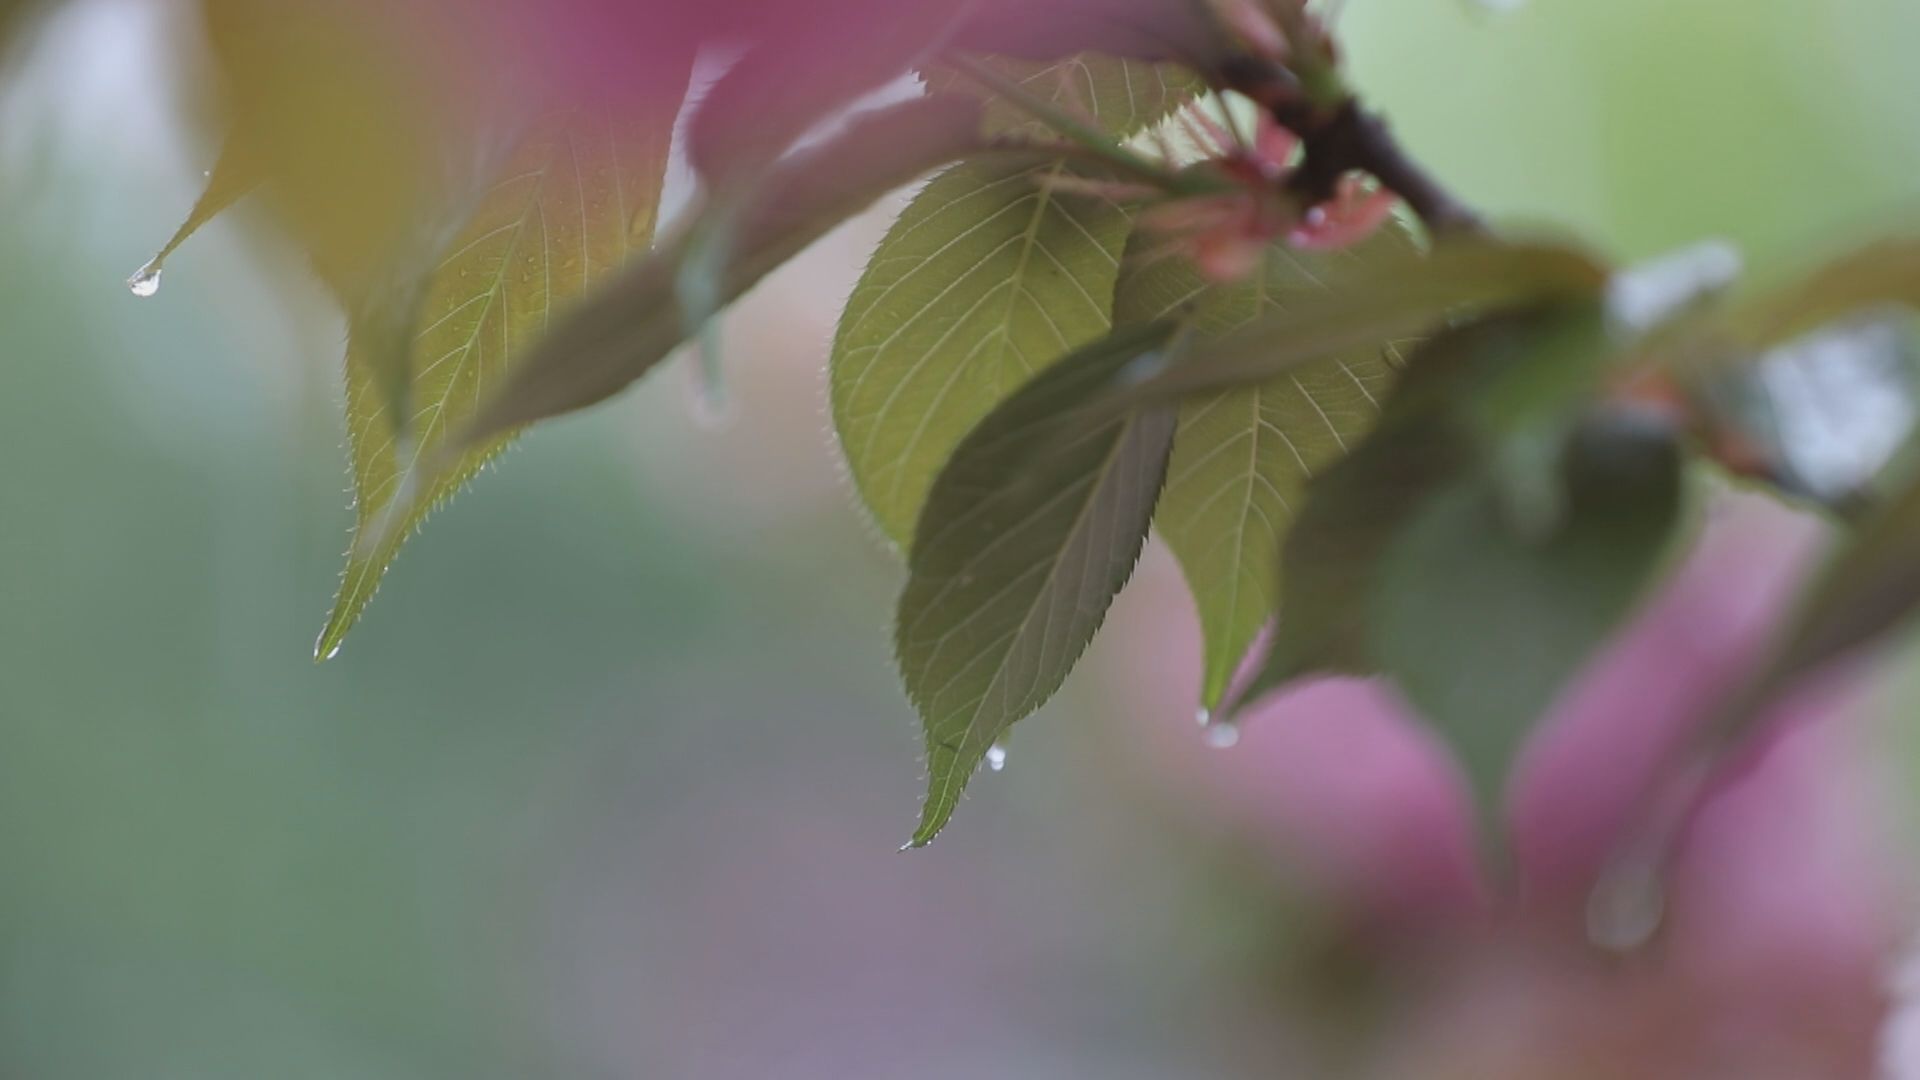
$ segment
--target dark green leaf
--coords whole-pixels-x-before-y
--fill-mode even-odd
[[[934,485],[918,526],[897,619],[896,644],[902,675],[925,726],[930,789],[913,845],[927,844],[950,819],[960,795],[996,740],[1055,693],[1101,624],[1112,599],[1128,578],[1143,546],[1172,445],[1174,410],[1155,406],[1123,416],[1087,403],[1123,366],[1171,347],[1173,329],[1156,324],[1121,331],[1050,368],[996,409],[963,441]]]
[[[1369,600],[1384,553],[1423,504],[1466,468],[1471,459],[1470,442],[1460,431],[1436,419],[1396,424],[1381,430],[1309,486],[1305,505],[1284,539],[1279,571],[1280,591],[1275,638],[1264,662],[1242,697],[1248,703],[1283,685],[1312,674],[1372,674],[1378,669],[1369,648]]]
[[[1348,456],[1308,485],[1306,504],[1285,538],[1281,556],[1277,631],[1266,660],[1242,698],[1249,702],[1266,692],[1312,673],[1370,674],[1377,668],[1369,648],[1369,600],[1383,554],[1423,505],[1486,457],[1469,423],[1434,402],[1485,362],[1483,356],[1523,353],[1538,332],[1535,318],[1510,317],[1480,321],[1440,334],[1410,355],[1407,375],[1386,406],[1380,427]]]
[[[1492,815],[1518,746],[1566,684],[1632,609],[1668,550],[1682,511],[1680,458],[1670,432],[1622,423],[1596,422],[1582,429],[1565,457],[1566,514],[1553,536],[1534,542],[1511,527],[1495,483],[1485,474],[1472,474],[1418,506],[1383,553],[1367,600],[1368,651],[1381,670],[1392,676],[1418,710],[1438,728],[1466,767],[1483,812]]]

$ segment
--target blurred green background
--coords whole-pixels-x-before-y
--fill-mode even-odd
[[[882,220],[847,229],[759,291],[728,328],[737,414],[723,433],[690,421],[678,370],[607,407],[537,432],[415,541],[339,660],[309,659],[350,525],[337,376],[343,329],[291,256],[228,220],[175,257],[159,298],[140,303],[122,285],[189,207],[211,155],[206,135],[182,123],[196,92],[168,63],[191,29],[182,4],[82,0],[50,23],[0,101],[0,838],[0,1075],[47,1079],[282,1077],[1189,1077],[1273,1075],[1289,1034],[1259,1003],[1285,929],[1264,869],[1243,867],[1160,817],[1150,767],[1101,731],[1128,696],[1100,692],[1118,666],[1099,655],[1067,699],[1021,729],[1007,773],[980,781],[950,834],[925,854],[898,855],[919,798],[918,731],[891,674],[884,619],[900,574],[845,494],[822,416],[819,366],[834,314]],[[1540,0],[1505,18],[1450,0],[1348,0],[1342,17],[1358,79],[1437,172],[1505,219],[1573,226],[1629,258],[1718,235],[1740,242],[1761,275],[1910,220],[1920,162],[1920,5],[1898,0]],[[1118,617],[1190,636],[1189,611],[1133,605]]]

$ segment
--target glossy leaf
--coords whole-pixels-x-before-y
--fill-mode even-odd
[[[1234,674],[1274,612],[1279,598],[1279,551],[1287,531],[1305,501],[1307,482],[1358,444],[1372,428],[1395,376],[1401,343],[1382,340],[1311,365],[1267,383],[1190,400],[1182,407],[1172,464],[1154,525],[1179,562],[1197,604],[1205,649],[1200,704],[1207,710],[1219,709]],[[1260,271],[1243,283],[1217,286],[1201,277],[1185,259],[1142,252],[1130,256],[1116,293],[1115,318],[1121,325],[1186,313],[1196,334],[1205,339],[1229,334],[1261,316],[1319,303],[1327,294],[1325,278],[1343,265],[1372,258],[1397,258],[1415,249],[1409,233],[1392,226],[1352,249],[1327,253],[1296,251],[1278,244],[1269,249]],[[1151,239],[1134,246],[1151,249]]]
[[[896,625],[896,648],[906,686],[925,723],[930,789],[913,845],[925,845],[945,826],[970,778],[1008,728],[1041,706],[1057,690],[1100,626],[1111,600],[1128,579],[1143,546],[1170,452],[1175,422],[1173,409],[1154,407],[1124,415],[1089,407],[1089,398],[1124,366],[1171,346],[1172,328],[1157,324],[1122,331],[1052,366],[994,411],[964,440],[934,485],[918,527]]]
[[[1067,163],[982,160],[961,163],[933,180],[908,206],[879,246],[844,310],[833,350],[831,384],[833,415],[855,484],[885,534],[904,545],[934,477],[963,435],[998,403],[1042,367],[1108,332],[1114,286],[1131,222],[1125,210],[1104,199],[1057,191],[1051,184],[1070,174]],[[1124,133],[1156,118],[1180,98],[1157,68],[1079,57],[1059,65],[1017,69],[1022,85],[1066,107],[1081,109],[1105,129]],[[1045,129],[999,102],[988,103],[988,130],[1043,135]],[[981,93],[962,77],[936,71],[931,80],[956,92]]]
[[[418,462],[445,451],[490,388],[502,381],[523,350],[593,285],[651,244],[671,132],[671,114],[631,121],[605,112],[576,111],[548,117],[530,133],[427,279],[417,325],[408,333],[400,363],[381,359],[382,340],[359,326],[347,354],[348,417],[357,510],[356,537],[335,606],[317,646],[320,657],[331,655],[371,600],[385,571],[412,530],[506,445],[507,433],[462,449],[457,460],[422,485],[406,481]],[[397,368],[410,379],[406,394],[394,395],[381,386],[386,372]],[[395,425],[386,408],[394,399],[412,402],[406,425]]]
[[[1478,472],[1420,504],[1384,552],[1367,600],[1368,652],[1422,715],[1440,731],[1467,771],[1489,826],[1518,747],[1564,686],[1632,610],[1666,555],[1682,512],[1680,459],[1671,433],[1623,424],[1596,423],[1584,429],[1564,459],[1567,512],[1553,536],[1536,541],[1512,527],[1493,478]]]

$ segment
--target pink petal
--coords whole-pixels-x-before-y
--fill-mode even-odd
[[[1336,250],[1351,246],[1367,238],[1390,218],[1398,201],[1398,197],[1385,190],[1363,195],[1353,180],[1343,182],[1341,194],[1334,200],[1310,210],[1302,222],[1288,234],[1288,243],[1296,248],[1319,251]]]

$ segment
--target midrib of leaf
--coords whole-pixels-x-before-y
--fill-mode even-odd
[[[908,587],[902,595],[895,643],[908,690],[925,723],[930,787],[913,843],[926,844],[944,825],[991,744],[1013,724],[1039,707],[1058,688],[1104,619],[1108,605],[1137,559],[1164,475],[1175,422],[1170,407],[1113,415],[1091,407],[1096,392],[1126,363],[1168,344],[1167,327],[1139,327],[1082,350],[1025,385],[969,434],[933,487],[913,549]]]
[[[994,329],[981,342],[999,342],[988,368],[993,376],[994,397],[1004,396],[1009,387],[1032,375],[1037,366],[1014,341],[1011,328],[1017,305],[1023,297],[1033,304],[1058,340],[1060,350],[1070,349],[1074,344],[1046,312],[1043,304],[1025,286],[1025,274],[1034,251],[1042,246],[1039,234],[1055,201],[1045,182],[1038,182],[1032,195],[1035,204],[1027,225],[1016,246],[1018,254],[1013,272],[1001,288],[1006,299]],[[967,372],[975,354],[971,353],[958,365],[907,442],[903,456],[910,459],[925,434],[930,418],[936,413],[954,381]],[[905,472],[895,469],[888,502],[898,501]],[[1006,362],[1015,362],[1023,379],[1006,379]],[[1062,162],[1045,169],[1048,181],[1058,177],[1065,167]],[[925,357],[911,369],[899,388],[904,389],[925,361]],[[898,396],[898,390],[883,406],[877,417],[881,421]],[[1078,226],[1077,220],[1062,206],[1060,216]],[[928,357],[936,355],[945,338],[928,351]],[[1099,305],[1088,295],[1087,302],[1098,311]],[[1082,228],[1090,243],[1099,243]],[[956,329],[964,323],[964,317],[955,324]],[[988,298],[998,290],[989,288]],[[1030,179],[1038,172],[1025,174]],[[1048,255],[1059,266],[1058,259]]]
[[[934,780],[914,842],[927,843],[950,816],[973,769],[962,763],[972,758],[975,768],[995,739],[1013,723],[1007,720],[987,731],[980,722],[996,692],[999,696],[998,715],[1005,717],[1037,708],[1033,689],[1024,690],[1017,705],[1013,699],[1012,668],[1021,653],[1017,645],[1031,633],[1035,618],[1044,611],[1046,619],[1039,635],[1042,653],[1033,665],[1037,683],[1048,669],[1046,650],[1051,648],[1055,608],[1062,595],[1081,596],[1094,566],[1093,531],[1087,527],[1096,508],[1108,504],[1102,497],[1122,456],[1138,449],[1134,439],[1139,420],[1132,415],[1114,432],[1111,446],[1094,472],[1036,509],[1005,534],[1010,535],[1031,524],[1033,519],[1079,492],[1083,493],[1060,557],[1031,567],[1027,573],[1044,569],[1044,577],[1017,624],[998,639],[988,643],[960,667],[953,678],[921,697],[916,696],[916,707],[929,712],[941,695],[976,665],[1000,652],[992,677],[970,710],[965,711],[958,737],[947,735],[929,738],[929,768]],[[932,647],[936,654],[952,636],[1024,582],[1024,575],[1010,579],[1002,591],[982,600],[969,615],[943,634]],[[1061,573],[1072,562],[1077,564],[1078,579],[1069,594],[1060,588]],[[942,749],[953,756],[945,765],[937,758]],[[944,599],[944,593],[929,603],[929,613]],[[1064,552],[1077,552],[1078,560],[1070,559]]]
[[[1126,228],[1126,214],[1104,200],[1058,198],[1046,182],[1065,170],[1056,162],[998,177],[994,165],[961,164],[934,180],[913,207],[935,207],[920,221],[903,215],[904,228],[884,242],[863,288],[889,267],[887,251],[959,206],[1006,188],[1012,197],[924,257],[866,304],[850,304],[837,353],[834,405],[853,474],[884,532],[904,543],[939,465],[970,427],[1028,375],[1106,330],[1110,316],[1098,296],[1110,293]],[[902,291],[929,277],[951,277],[945,288],[876,342],[861,342],[860,337]],[[955,250],[1031,200],[1021,229],[962,266],[954,256]],[[940,305],[966,293],[985,273],[993,278],[934,340],[916,348],[914,331],[942,314]],[[1043,257],[1070,287],[1043,292],[1030,280]],[[918,416],[900,416],[901,403],[928,377],[940,380],[930,400],[913,402]],[[885,395],[871,412],[861,410],[861,398],[884,388]],[[1082,281],[1097,252],[1100,281]],[[1028,338],[1043,328],[1052,343],[1038,348]],[[1091,226],[1080,219],[1083,212],[1099,215]],[[1073,250],[1052,250],[1072,236]],[[1023,301],[1034,309],[1030,318],[1020,315]],[[1060,301],[1075,307],[1048,310]],[[1009,261],[1003,274],[993,268]]]
[[[1058,195],[1051,183],[1067,173],[1066,162],[1055,161],[1007,175],[990,164],[961,164],[938,177],[914,200],[879,247],[843,315],[833,355],[832,407],[853,480],[880,530],[897,543],[906,544],[935,474],[969,429],[1028,376],[1110,329],[1112,290],[1130,223],[1126,212],[1106,199]],[[1043,68],[1003,65],[1020,84],[1057,104],[1081,107],[1108,130],[1127,133],[1164,115],[1186,93],[1160,68],[1152,69],[1158,95],[1144,85],[1130,64],[1076,57]],[[952,252],[1032,198],[1024,228],[972,260],[961,262]],[[961,207],[971,209],[984,200],[978,219],[928,253],[898,253]],[[988,110],[988,130],[1046,137],[1045,125],[998,100]],[[929,74],[929,84],[941,92],[979,93],[967,78],[941,68]],[[928,274],[947,284],[916,310],[901,310]],[[915,334],[927,319],[955,318],[928,343]],[[969,287],[995,266],[1004,267],[977,297]],[[878,341],[869,331],[875,319],[898,320]]]
[[[420,491],[409,494],[398,487],[479,402],[484,383],[511,363],[516,348],[549,326],[557,304],[574,296],[650,241],[656,211],[632,204],[657,200],[665,147],[660,135],[640,131],[637,155],[622,148],[620,129],[609,117],[577,112],[551,118],[530,135],[509,167],[519,170],[495,184],[482,199],[469,227],[433,271],[427,311],[440,313],[412,339],[417,354],[457,319],[472,317],[472,327],[450,347],[431,346],[411,378],[430,400],[407,423],[412,436],[411,461],[403,467],[395,456],[396,432],[386,415],[363,346],[350,342],[348,364],[350,433],[357,492],[356,536],[385,518],[391,498],[411,496],[402,520],[373,551],[351,551],[338,598],[317,649],[320,656],[330,655],[372,599],[389,564],[412,532],[512,440],[512,432],[472,449]],[[581,140],[594,128],[603,129],[607,157],[599,175],[608,183],[596,193],[581,162]],[[469,262],[497,250],[498,261],[476,291],[464,292],[457,285]],[[550,213],[566,214],[577,227],[577,264],[555,250],[556,232],[564,232]],[[518,270],[531,298],[516,312],[512,276]],[[539,254],[533,254],[529,231],[539,233]],[[473,400],[462,404],[456,395],[470,386]],[[630,187],[642,192],[640,200],[630,200]],[[538,284],[526,264],[537,263]],[[524,195],[509,194],[524,184]],[[497,347],[487,339],[498,332]]]

